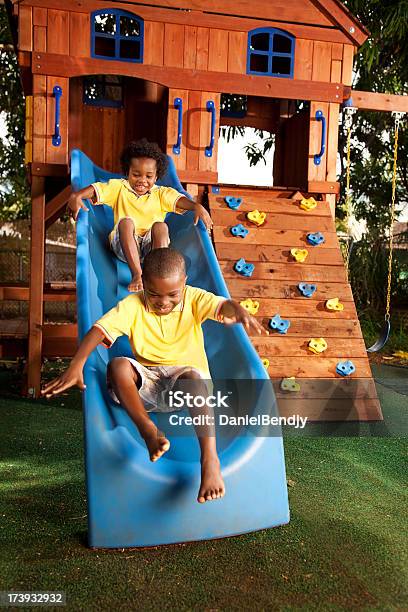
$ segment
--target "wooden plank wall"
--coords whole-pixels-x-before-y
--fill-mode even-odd
[[[124,145],[129,141],[145,137],[152,141],[158,142],[160,146],[165,147],[165,122],[167,114],[167,92],[163,86],[140,80],[124,79],[124,108],[113,108],[92,106],[83,104],[83,90],[82,77],[71,79],[70,106],[70,117],[69,150],[79,147],[98,165],[112,172],[120,172],[120,155]],[[140,117],[144,118],[142,123]]]
[[[311,102],[310,113],[309,156],[308,181],[315,181],[328,182],[336,180],[336,167],[338,147],[338,136],[339,104],[332,103]],[[343,45],[339,43],[321,43],[314,42],[312,80],[322,80],[333,83],[340,82],[350,87],[352,80],[354,49],[353,45]],[[317,110],[322,110],[327,121],[326,152],[318,166],[314,164],[313,156],[320,150],[321,138],[321,123],[315,120],[315,114]],[[331,60],[319,63],[318,59],[320,55]]]
[[[247,39],[249,28],[244,31],[229,31],[224,28],[213,28],[145,20],[144,63],[152,65],[226,72],[240,74],[246,74]],[[86,13],[26,6],[22,4],[19,11],[19,50],[67,54],[77,57],[90,57],[90,14]],[[334,72],[342,83],[349,85],[351,81],[351,68],[354,46],[297,37],[295,45],[295,59],[294,78],[305,80],[323,80],[329,82],[333,61],[344,63],[343,69]]]
[[[207,101],[212,100],[215,104],[215,108],[219,110],[220,100],[220,94],[213,92],[198,92],[194,91],[170,89],[169,96],[167,130],[167,154],[173,158],[177,171],[187,170],[191,173],[201,172],[217,172],[217,147],[219,127],[219,112],[216,113],[215,142],[212,157],[206,157],[204,152],[210,141],[211,125],[211,114],[206,109]],[[173,155],[173,145],[177,142],[178,111],[174,106],[174,99],[177,97],[181,98],[183,103],[183,127],[182,144],[180,155]]]
[[[213,233],[216,251],[222,272],[232,297],[239,301],[250,298],[259,302],[259,309],[256,316],[260,325],[269,330],[269,319],[276,314],[292,322],[286,335],[271,331],[269,336],[258,335],[250,337],[260,357],[269,359],[268,373],[275,382],[280,414],[300,413],[312,420],[381,420],[381,411],[350,286],[347,280],[333,220],[326,202],[319,201],[316,209],[307,213],[299,208],[299,202],[289,199],[291,194],[272,189],[254,189],[246,187],[221,186],[220,194],[209,193],[209,203],[214,226]],[[256,266],[251,278],[245,278],[236,273],[233,266],[241,256]],[[336,363],[351,358],[357,370],[350,378],[343,379],[336,372]],[[280,388],[281,379],[294,375],[302,387],[299,393],[284,393]],[[255,208],[266,213],[266,222],[258,229],[246,219],[246,213]],[[324,353],[317,355],[308,351],[308,342],[315,337],[324,337],[328,346]],[[305,234],[322,230],[327,241],[319,247],[309,247]],[[304,298],[296,287],[300,281],[314,283],[318,287],[312,298]],[[307,248],[309,256],[304,264],[296,263],[289,253],[292,247]],[[325,300],[338,296],[345,309],[339,313],[325,309]],[[224,200],[225,195],[240,196],[243,200],[238,211],[229,210]],[[240,222],[250,231],[244,239],[232,237],[230,227]]]

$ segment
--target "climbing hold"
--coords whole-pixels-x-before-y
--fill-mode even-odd
[[[316,354],[323,353],[327,348],[327,342],[323,339],[325,338],[311,338],[309,342],[308,347],[310,351]]]
[[[325,306],[327,310],[336,311],[343,311],[344,307],[344,305],[340,302],[338,296],[334,298],[330,299],[325,302]]]
[[[352,374],[356,371],[356,368],[352,361],[348,360],[343,362],[338,362],[336,367],[336,371],[339,375],[344,376],[348,376]]]
[[[280,388],[284,391],[296,392],[300,391],[300,385],[296,380],[294,376],[282,379],[280,386]]]
[[[230,232],[233,236],[245,238],[245,237],[249,232],[249,230],[245,228],[242,224],[238,224],[230,228]]]
[[[252,276],[252,274],[255,268],[254,264],[248,263],[246,262],[244,258],[240,258],[234,265],[234,270],[240,274],[244,276],[248,277]]]
[[[308,211],[312,210],[316,208],[317,204],[316,200],[312,197],[311,197],[307,199],[303,198],[300,203],[300,208],[301,208],[306,211]]]
[[[276,330],[280,333],[282,334],[286,334],[290,326],[290,321],[288,320],[282,319],[279,314],[277,314],[272,318],[270,319],[269,323],[269,327],[274,330]]]
[[[325,242],[325,238],[321,232],[316,232],[318,233],[311,233],[307,234],[307,239],[308,243],[314,246],[320,245],[321,244]]]
[[[259,302],[251,299],[247,299],[240,302],[240,305],[246,309],[251,315],[256,315],[259,309]]]
[[[266,370],[269,367],[270,363],[268,359],[266,358],[261,358],[263,364]]]
[[[302,263],[307,259],[308,253],[307,249],[303,249],[293,248],[290,250],[291,254],[297,262]]]
[[[225,198],[224,199],[230,209],[234,210],[238,209],[240,205],[242,202],[242,198],[236,198],[232,196],[225,196]]]
[[[261,212],[257,210],[253,210],[253,211],[248,212],[246,216],[248,220],[258,226],[262,225],[265,222],[266,218],[266,214],[265,212]]]
[[[308,298],[312,297],[317,288],[317,286],[312,284],[303,283],[299,283],[298,286],[299,291],[301,292],[304,297],[308,297]]]

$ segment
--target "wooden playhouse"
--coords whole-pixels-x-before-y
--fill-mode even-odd
[[[277,313],[292,322],[287,334],[272,333],[268,338],[252,338],[261,357],[269,360],[268,374],[275,380],[282,413],[298,412],[316,420],[379,419],[381,412],[335,229],[334,209],[339,190],[336,174],[339,116],[342,104],[352,96],[354,107],[381,110],[407,110],[407,98],[351,90],[353,55],[369,35],[362,25],[338,0],[297,0],[254,2],[247,0],[167,0],[163,2],[75,0],[63,7],[58,0],[10,0],[6,2],[16,47],[26,102],[26,159],[32,195],[30,287],[2,285],[2,299],[29,300],[29,322],[27,338],[21,349],[27,354],[27,395],[39,396],[42,356],[71,356],[76,346],[76,325],[44,325],[42,304],[47,300],[75,300],[75,287],[44,286],[44,245],[47,228],[63,213],[69,193],[69,151],[79,147],[97,164],[110,171],[119,171],[119,153],[127,141],[144,136],[159,143],[173,158],[181,181],[192,194],[208,205],[214,221],[214,245],[225,278],[233,298],[259,300],[258,317],[266,324]],[[219,185],[217,171],[218,138],[221,125],[254,126],[276,134],[273,170],[274,188]],[[252,278],[241,277],[232,267],[241,256],[256,265]],[[337,362],[351,359],[357,368],[351,377],[343,378],[336,373]],[[268,213],[265,223],[259,228],[247,221],[246,212],[255,209]],[[328,348],[321,354],[313,354],[307,346],[311,338],[325,338]],[[280,380],[295,376],[301,388],[295,393],[281,391]],[[306,235],[312,232],[323,232],[326,242],[318,247],[307,246]],[[319,205],[308,212],[300,207],[299,192],[305,197],[314,196]],[[297,287],[301,281],[318,286],[312,298],[304,298]],[[16,354],[16,342],[2,333],[2,352]],[[231,235],[230,227],[241,222],[250,231],[244,239]],[[327,311],[325,301],[337,296],[344,305],[344,311]],[[290,253],[293,248],[309,250],[307,261],[299,264]],[[244,199],[238,210],[230,210],[223,198],[228,195]]]

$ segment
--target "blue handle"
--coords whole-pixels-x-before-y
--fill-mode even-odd
[[[61,145],[60,124],[60,99],[62,95],[62,88],[56,84],[53,89],[53,94],[55,98],[55,122],[54,133],[52,137],[52,144],[57,147]]]
[[[325,152],[326,130],[326,120],[324,116],[323,111],[317,110],[315,115],[315,119],[322,122],[321,146],[319,153],[314,155],[314,165],[320,165],[321,159]]]
[[[215,104],[213,100],[208,100],[206,106],[207,112],[211,112],[211,129],[210,144],[205,149],[205,156],[212,157],[215,140],[215,125],[216,121]]]
[[[174,106],[178,111],[178,124],[177,137],[177,141],[175,145],[173,145],[173,153],[176,155],[180,155],[182,139],[183,118],[182,117],[182,99],[177,96],[174,100]]]

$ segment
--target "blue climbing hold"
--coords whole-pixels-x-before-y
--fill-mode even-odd
[[[249,233],[249,230],[245,228],[242,224],[238,224],[230,228],[230,232],[233,236],[245,238],[248,233]]]
[[[356,368],[352,361],[348,360],[349,361],[339,362],[338,363],[336,367],[336,371],[339,375],[344,376],[348,376],[352,374],[356,371]]]
[[[252,274],[255,268],[255,264],[247,263],[244,258],[240,258],[234,265],[234,270],[240,274],[244,276],[248,277],[252,276]]]
[[[269,323],[269,327],[272,329],[277,331],[282,334],[286,334],[290,326],[290,321],[288,320],[282,319],[279,314],[277,314],[272,318],[270,319]]]
[[[317,286],[312,284],[303,283],[299,283],[298,286],[299,291],[300,291],[303,296],[308,298],[312,297],[315,292],[317,288]]]
[[[316,232],[318,233],[309,233],[307,236],[307,240],[310,245],[316,246],[321,244],[325,242],[325,238],[321,232]]]
[[[235,210],[237,210],[242,202],[242,198],[236,198],[232,196],[225,196],[225,198],[224,199],[230,209]]]

